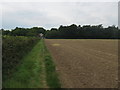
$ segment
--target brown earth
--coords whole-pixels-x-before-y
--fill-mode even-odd
[[[118,86],[118,45],[118,41],[116,40],[102,40],[104,39],[96,40],[89,39],[87,40],[83,39],[79,40],[81,39],[74,40],[76,39],[45,39],[45,41],[46,45],[52,56],[56,65],[56,69],[59,74],[59,76],[62,86],[62,88],[117,88]]]

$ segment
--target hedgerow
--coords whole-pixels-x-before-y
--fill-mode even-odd
[[[21,59],[28,53],[39,40],[40,39],[36,37],[32,37],[16,36],[3,36],[2,39],[2,67],[3,81],[11,77],[13,73],[14,72],[18,69],[15,68],[17,67],[22,63]]]

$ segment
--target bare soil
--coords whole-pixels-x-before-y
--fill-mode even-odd
[[[118,40],[107,40],[101,39],[95,40],[97,39],[76,39],[78,40],[72,39],[45,39],[45,41],[46,45],[52,56],[56,65],[56,69],[59,74],[59,76],[62,86],[62,88],[117,88],[118,86]]]

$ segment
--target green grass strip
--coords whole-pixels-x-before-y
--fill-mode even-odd
[[[44,52],[44,60],[46,61],[44,61],[46,69],[46,77],[47,85],[51,88],[61,88],[61,85],[59,80],[58,75],[55,68],[55,65],[51,56],[45,45],[44,41],[43,40]]]
[[[23,61],[22,59],[23,63],[19,66],[17,67],[18,69],[19,70],[15,73],[14,73],[13,77],[8,80],[4,82],[3,83],[3,87],[8,88],[44,88],[43,82],[42,82],[43,80],[42,75],[43,77],[42,69],[43,71],[42,62],[43,58],[42,51],[43,53],[42,49],[41,44],[42,46],[42,42],[41,41],[36,44],[36,45],[28,55],[24,57]]]
[[[55,65],[49,52],[46,47],[44,43],[44,40],[42,40],[38,42],[28,55],[23,58],[22,63],[22,64],[17,67],[17,69],[18,71],[13,74],[12,78],[9,79],[4,82],[3,83],[3,87],[6,88],[47,88],[45,87],[52,88],[60,88],[61,86],[60,82],[58,78],[58,74],[57,74],[55,69]],[[47,86],[44,84],[47,83]]]

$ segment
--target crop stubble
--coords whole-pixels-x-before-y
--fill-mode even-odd
[[[108,40],[98,39],[100,40],[93,39],[95,40],[89,39],[76,39],[78,40],[72,39],[45,39],[45,41],[46,45],[50,52],[53,58],[56,65],[57,71],[59,74],[60,79],[63,88],[117,88],[118,86],[118,40]]]

